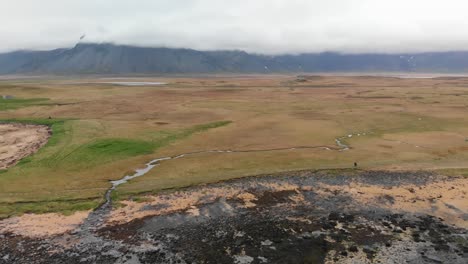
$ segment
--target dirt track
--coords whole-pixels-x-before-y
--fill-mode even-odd
[[[50,136],[51,132],[50,128],[46,126],[22,124],[0,124],[0,169],[6,169],[18,163],[21,159],[34,153],[42,147],[47,141]]]
[[[304,171],[254,177],[189,188],[149,197],[143,203],[125,202],[126,206],[114,209],[105,222],[94,223],[85,220],[87,215],[82,213],[73,216],[58,218],[52,215],[38,217],[29,215],[0,221],[0,235],[4,242],[0,247],[0,263],[225,263],[448,263],[465,263],[468,259],[468,234],[467,227],[468,215],[467,182],[465,178],[448,177],[427,172],[397,172],[375,171],[329,173]],[[53,218],[61,229],[54,234],[50,222]]]

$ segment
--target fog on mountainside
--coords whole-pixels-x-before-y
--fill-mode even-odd
[[[457,73],[468,71],[468,52],[438,52],[407,54],[344,54],[328,52],[293,55],[281,55],[273,56],[250,54],[243,51],[200,51],[189,49],[159,48],[149,48],[108,44],[81,43],[70,49],[58,49],[47,51],[18,51],[0,54],[0,74],[109,74],[132,73],[253,73],[308,72],[424,72]]]

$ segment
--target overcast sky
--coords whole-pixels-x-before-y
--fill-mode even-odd
[[[468,0],[462,0],[137,0],[0,0],[0,52],[22,49],[48,49],[62,47],[71,47],[77,43],[81,35],[86,34],[84,41],[91,42],[110,42],[143,46],[183,47],[203,50],[226,49],[237,49],[266,54],[333,51],[350,53],[363,52],[410,52],[460,50],[468,50]]]

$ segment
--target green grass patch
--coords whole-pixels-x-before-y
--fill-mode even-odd
[[[149,154],[153,153],[155,148],[153,143],[144,140],[124,139],[115,138],[111,139],[100,139],[93,141],[78,148],[71,154],[60,160],[63,163],[68,164],[69,169],[95,166],[130,157]]]
[[[155,149],[157,149],[168,145],[174,142],[188,137],[193,134],[202,132],[207,130],[216,128],[228,125],[233,121],[218,121],[215,122],[204,124],[194,126],[190,128],[185,129],[178,131],[165,131],[159,132],[156,139],[151,142],[154,144]]]
[[[79,146],[73,146],[67,145],[67,138],[74,133],[71,127],[64,125],[69,120],[59,119],[11,119],[0,121],[4,123],[19,123],[43,125],[51,126],[52,131],[52,135],[46,145],[34,155],[25,158],[20,161],[17,166],[45,167],[57,169],[61,167],[71,170],[80,170],[135,156],[152,154],[156,150],[177,141],[188,137],[195,133],[203,132],[209,129],[220,127],[231,123],[231,121],[221,121],[198,125],[186,129],[171,131],[163,131],[153,132],[151,138],[146,140],[123,138],[105,138],[93,140]],[[58,145],[60,145],[60,149],[49,148]],[[47,152],[47,155],[37,155],[43,152]],[[64,144],[59,144],[62,140]]]
[[[0,174],[0,217],[5,217],[27,213],[42,213],[53,212],[70,213],[76,211],[91,209],[97,207],[102,199],[92,200],[103,195],[108,185],[108,179],[118,178],[125,175],[125,171],[113,169],[114,165],[121,161],[125,161],[137,156],[153,154],[157,149],[197,133],[229,124],[231,121],[223,121],[193,126],[185,129],[153,132],[145,137],[125,138],[96,138],[96,134],[86,134],[91,130],[84,129],[85,122],[78,120],[36,119],[14,119],[1,122],[10,122],[47,125],[52,128],[52,136],[47,144],[35,154],[24,159],[17,165]]]
[[[0,98],[0,111],[12,110],[25,107],[37,105],[42,105],[44,101],[50,100],[47,98],[40,98],[22,99],[16,98],[10,99],[6,99]]]
[[[33,202],[11,203],[0,203],[0,219],[21,215],[25,213],[29,213],[42,214],[46,213],[59,212],[65,215],[70,215],[77,211],[84,211],[93,209],[97,207],[102,201],[102,199],[99,198],[95,199],[83,199],[71,200],[43,201]]]
[[[91,155],[104,156],[108,155],[129,156],[133,156],[146,154],[150,154],[154,148],[145,141],[140,140],[122,139],[103,139],[92,143],[85,147],[87,154]]]
[[[198,125],[185,129],[173,131],[159,131],[150,135],[150,140],[144,140],[121,138],[110,138],[98,139],[78,147],[75,151],[59,160],[61,164],[67,164],[68,169],[79,169],[88,168],[131,157],[151,154],[158,149],[166,146],[174,142],[187,138],[193,134],[205,131],[209,129],[220,127],[232,123],[229,121],[221,121],[211,123]]]
[[[70,120],[68,119],[56,119],[36,118],[24,118],[26,119],[20,118],[22,119],[8,119],[0,120],[0,122],[5,123],[16,123],[29,124],[44,125],[51,126],[55,124],[62,123],[67,120]]]

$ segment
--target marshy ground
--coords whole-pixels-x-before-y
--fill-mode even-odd
[[[35,149],[16,156],[0,173],[0,229],[1,236],[0,262],[36,263],[86,262],[133,263],[204,262],[213,263],[310,262],[378,262],[390,258],[397,264],[406,259],[415,262],[466,263],[468,136],[468,77],[450,77],[422,79],[381,77],[295,76],[279,75],[251,76],[224,76],[145,78],[129,78],[128,81],[149,84],[138,86],[121,86],[106,78],[9,79],[0,81],[0,94],[9,94],[14,99],[0,99],[0,119],[4,127],[30,128],[44,134],[47,143],[21,136],[5,147],[11,149],[15,144]],[[117,186],[110,192],[111,182],[132,174],[153,159],[172,157],[161,161],[143,175]],[[106,191],[113,202],[104,208]],[[257,175],[271,176],[242,178]]]

